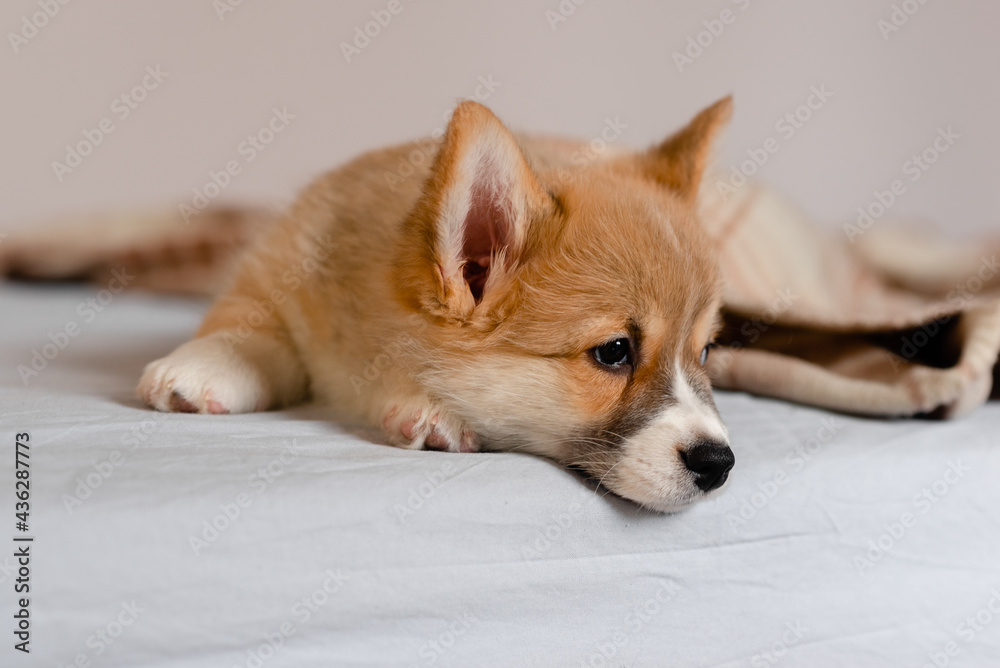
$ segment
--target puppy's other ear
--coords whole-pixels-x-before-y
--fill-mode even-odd
[[[512,133],[485,107],[470,100],[460,104],[454,112],[422,196],[407,222],[397,268],[397,284],[410,304],[452,320],[464,320],[522,258],[531,221],[553,212],[556,204],[537,179]]]
[[[646,169],[651,176],[687,201],[692,201],[696,198],[704,171],[710,159],[713,143],[720,131],[727,125],[732,113],[732,96],[727,96],[697,114],[687,126],[647,152]]]

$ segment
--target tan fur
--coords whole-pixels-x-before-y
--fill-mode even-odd
[[[585,469],[619,494],[657,510],[675,509],[702,497],[680,455],[693,443],[706,438],[725,448],[727,435],[717,417],[699,356],[719,325],[720,286],[712,248],[696,217],[695,200],[713,137],[729,117],[731,104],[727,98],[699,114],[688,127],[646,153],[614,155],[582,167],[571,163],[573,142],[514,137],[485,107],[466,101],[456,110],[434,164],[390,188],[385,179],[416,145],[406,145],[369,153],[318,179],[246,255],[228,291],[213,306],[194,340],[149,366],[137,390],[144,400],[162,411],[237,412],[285,406],[311,395],[349,421],[381,427],[392,444],[412,448],[525,450]],[[595,361],[594,348],[622,337],[634,337],[637,347],[632,367],[612,369]],[[475,221],[484,221],[494,243],[485,246]]]

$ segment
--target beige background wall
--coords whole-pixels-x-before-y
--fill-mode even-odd
[[[891,209],[893,215],[916,215],[963,236],[1000,228],[1000,193],[997,163],[1000,152],[1000,3],[980,1],[852,0],[807,3],[800,0],[618,1],[561,2],[567,20],[551,24],[560,0],[490,2],[399,0],[401,11],[348,63],[340,47],[391,0],[341,2],[244,0],[220,18],[217,6],[238,0],[69,0],[5,0],[0,8],[0,79],[4,98],[0,132],[0,231],[12,231],[42,216],[97,208],[189,202],[210,173],[236,159],[242,169],[222,195],[223,199],[286,203],[312,176],[364,149],[432,133],[457,99],[488,91],[479,78],[496,83],[486,102],[514,127],[586,137],[598,137],[608,116],[626,125],[619,141],[640,147],[667,134],[702,106],[727,93],[735,94],[737,113],[720,157],[726,167],[773,136],[781,146],[757,173],[835,226],[899,177],[908,187]],[[115,129],[60,182],[51,165],[107,117]],[[914,183],[904,174],[904,162],[933,143],[938,128],[950,128],[961,137]],[[239,144],[267,124],[276,106],[296,116],[251,163]],[[806,100],[812,85],[834,93],[790,138],[774,125]],[[168,73],[125,118],[119,97],[143,81],[147,65]],[[705,30],[704,20],[721,32],[680,72],[672,57]],[[891,21],[894,4],[916,12],[884,38],[877,21]],[[59,9],[35,34],[23,24],[44,5]],[[10,33],[30,36],[13,47]]]

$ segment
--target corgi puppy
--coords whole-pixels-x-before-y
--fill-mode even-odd
[[[268,410],[313,398],[333,409],[341,420],[377,427],[394,446],[463,452],[516,450],[537,454],[585,471],[613,492],[655,511],[676,511],[722,487],[735,461],[703,367],[719,323],[720,281],[712,246],[696,215],[699,186],[713,139],[732,113],[728,97],[699,113],[688,126],[646,152],[608,155],[584,165],[572,157],[584,144],[514,136],[485,106],[467,100],[456,108],[432,164],[420,165],[420,143],[371,152],[319,178],[246,253],[225,294],[214,303],[194,339],[147,366],[137,389],[140,399],[158,410],[222,414]],[[395,177],[398,164],[411,159],[415,173],[407,179]]]

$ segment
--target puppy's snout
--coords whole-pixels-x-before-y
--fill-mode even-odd
[[[694,475],[694,481],[698,488],[705,492],[719,488],[726,482],[729,472],[733,467],[735,463],[734,453],[725,443],[704,439],[680,453],[682,459],[685,465]]]

